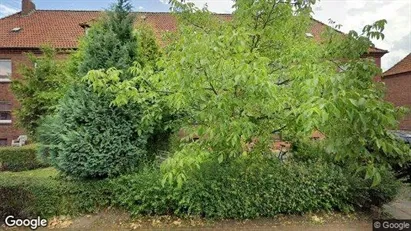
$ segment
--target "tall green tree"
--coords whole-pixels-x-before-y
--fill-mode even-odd
[[[121,107],[112,105],[113,95],[107,94],[98,94],[92,91],[92,87],[88,83],[79,81],[68,92],[60,103],[59,108],[55,116],[51,117],[40,129],[42,145],[43,158],[49,159],[57,169],[70,176],[85,178],[102,178],[114,176],[134,170],[144,162],[150,160],[147,151],[147,141],[154,128],[150,127],[142,127],[140,122],[143,115],[139,105],[125,105]],[[137,37],[133,29],[134,19],[129,1],[119,0],[101,20],[92,25],[88,33],[82,41],[78,52],[73,59],[78,65],[77,75],[79,79],[88,72],[95,69],[104,69],[115,68],[123,71],[116,76],[122,80],[126,80],[133,75],[128,69],[139,59],[137,55],[138,48]]]
[[[174,40],[167,48],[167,52],[159,63],[163,71],[157,73],[144,69],[134,72],[135,77],[129,81],[121,82],[116,77],[120,72],[116,70],[90,72],[86,79],[92,82],[98,92],[114,93],[118,96],[113,102],[120,105],[129,102],[157,102],[157,104],[147,104],[145,110],[149,111],[146,120],[156,120],[159,114],[158,105],[165,104],[175,112],[185,115],[183,124],[192,129],[191,136],[198,135],[203,138],[196,142],[186,144],[162,165],[167,178],[182,182],[185,178],[185,171],[197,167],[206,160],[229,161],[241,155],[269,155],[273,133],[281,132],[286,139],[294,142],[307,139],[315,129],[326,135],[324,151],[337,159],[354,164],[356,169],[374,179],[374,185],[380,182],[379,167],[389,167],[393,162],[402,162],[410,158],[410,149],[387,131],[395,128],[401,115],[400,110],[383,100],[383,87],[372,79],[382,73],[372,60],[364,57],[371,45],[370,38],[382,38],[386,20],[381,20],[365,27],[361,34],[351,31],[347,36],[342,36],[334,30],[326,30],[319,42],[306,35],[312,24],[311,7],[315,0],[256,1],[236,0],[233,21],[220,20],[205,9],[198,9],[191,3],[184,4],[179,1],[172,1],[173,8],[179,15],[181,26]],[[252,150],[246,147],[254,142]],[[137,83],[138,88],[129,88]]]
[[[132,6],[128,0],[119,0],[97,23],[92,24],[92,28],[88,33],[88,34],[80,44],[79,50],[80,54],[80,59],[78,68],[79,76],[84,76],[88,71],[92,70],[105,69],[110,67],[114,67],[120,69],[126,69],[130,67],[137,58],[137,51],[138,47],[137,38],[134,33],[134,22],[135,16],[131,13],[132,9]]]
[[[64,63],[56,58],[56,51],[50,47],[44,47],[41,49],[42,55],[35,55],[31,53],[27,54],[29,60],[29,64],[21,65],[19,73],[21,74],[21,78],[12,82],[12,90],[20,104],[20,107],[14,112],[17,117],[17,124],[25,130],[30,135],[34,138],[36,138],[36,131],[43,118],[54,113],[59,100],[63,97],[68,88],[72,82],[72,78],[66,73]]]

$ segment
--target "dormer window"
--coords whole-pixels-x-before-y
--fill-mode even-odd
[[[90,27],[89,23],[88,22],[85,22],[78,24],[83,28],[86,35],[88,35],[88,34]]]
[[[16,33],[22,30],[21,29],[20,27],[16,27],[11,30],[11,31]]]

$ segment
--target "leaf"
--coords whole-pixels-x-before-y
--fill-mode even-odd
[[[375,187],[381,183],[381,175],[378,171],[376,172],[375,173],[373,177],[373,181],[371,187]]]
[[[218,158],[218,162],[221,164],[224,160],[224,156],[225,155],[221,154],[220,155]]]
[[[358,102],[358,106],[363,106],[365,104],[366,100],[364,98],[360,98]]]

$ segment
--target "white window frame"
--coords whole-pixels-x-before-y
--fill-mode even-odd
[[[10,63],[10,68],[11,68],[9,76],[5,77],[1,77],[0,75],[0,83],[8,83],[12,81],[11,79],[12,73],[12,60],[10,59],[1,59],[0,57],[0,62],[5,62],[9,61]]]

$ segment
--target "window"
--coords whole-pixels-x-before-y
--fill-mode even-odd
[[[0,101],[0,124],[10,124],[12,123],[11,108],[11,104],[10,102]]]
[[[11,113],[9,112],[0,112],[0,120],[11,120]]]
[[[11,79],[10,79],[12,72],[12,64],[11,60],[0,59],[0,82],[10,82]]]
[[[0,141],[0,146],[7,146],[7,139],[5,138],[1,138]]]

